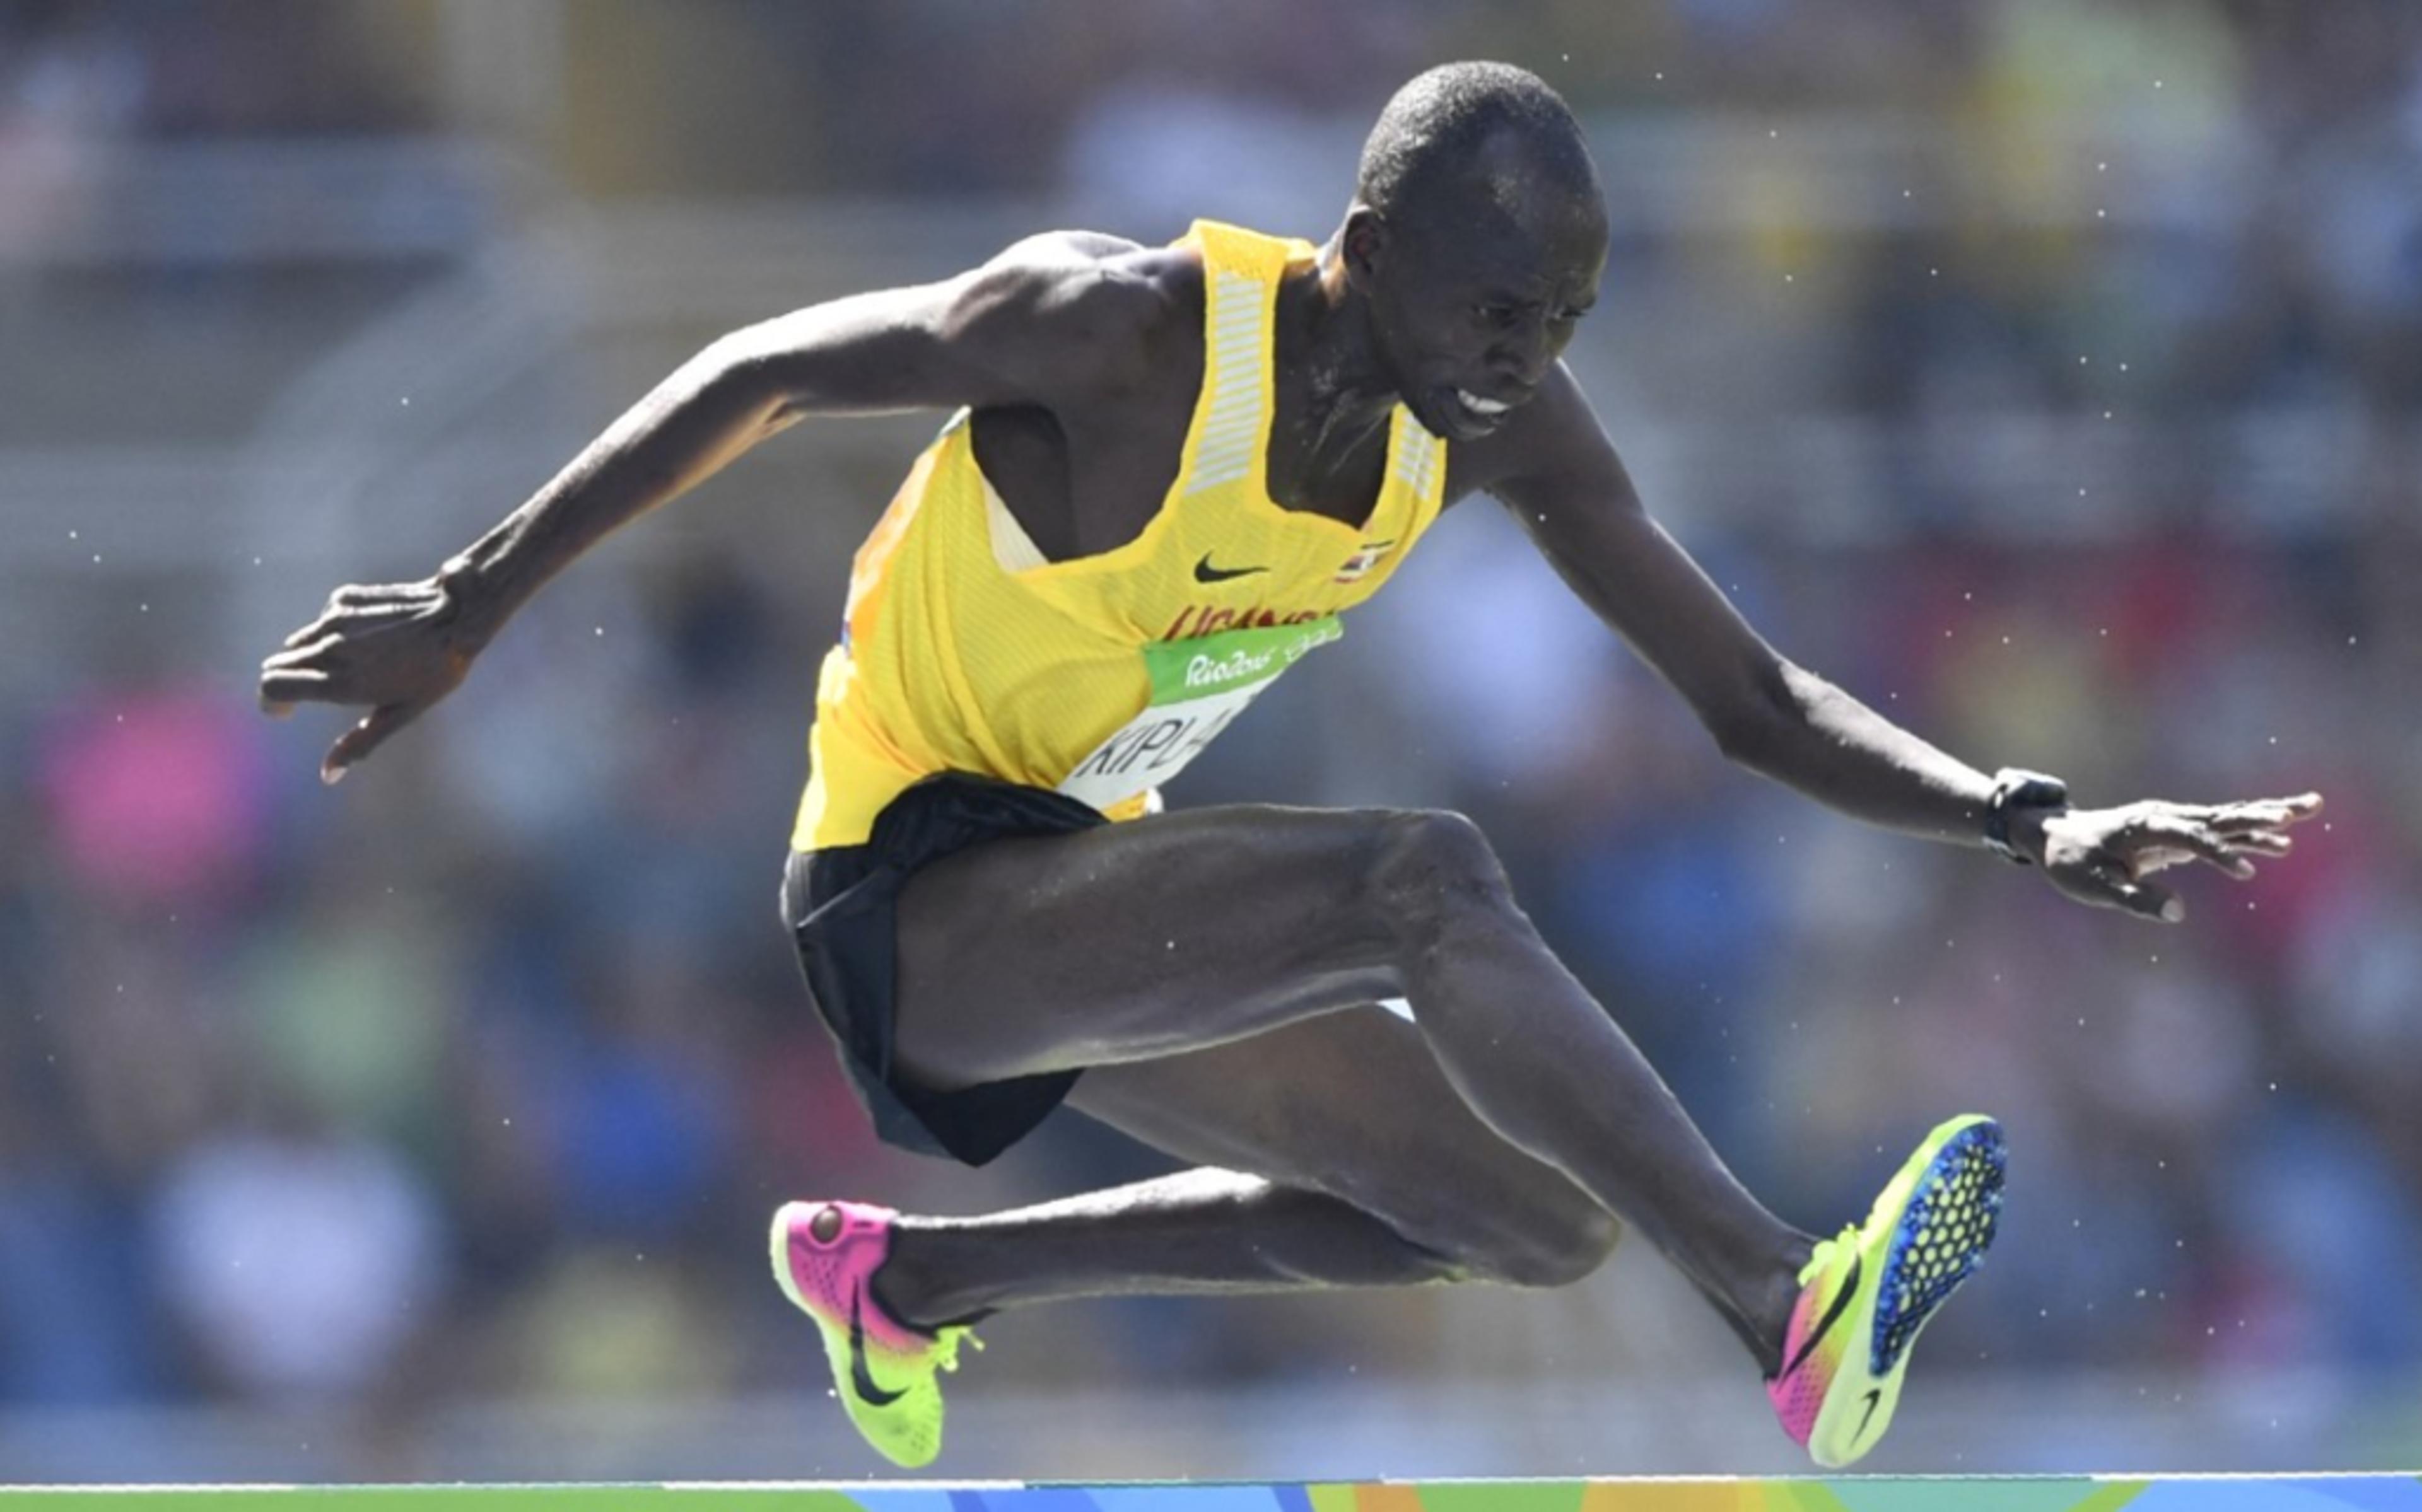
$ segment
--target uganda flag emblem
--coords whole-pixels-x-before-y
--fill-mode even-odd
[[[1396,543],[1394,538],[1374,542],[1365,541],[1342,566],[1333,581],[1339,584],[1352,584],[1363,577]]]

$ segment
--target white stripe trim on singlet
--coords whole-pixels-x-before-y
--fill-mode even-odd
[[[1442,448],[1437,444],[1435,438],[1410,415],[1406,413],[1392,455],[1392,467],[1396,474],[1417,496],[1426,500],[1431,491]]]
[[[1048,560],[1034,544],[986,477],[983,482],[990,543],[996,562],[1003,570],[1014,573],[1047,565]]]
[[[1262,428],[1261,365],[1264,328],[1263,286],[1256,279],[1223,271],[1216,273],[1206,295],[1215,302],[1210,343],[1205,354],[1206,411],[1197,437],[1195,464],[1186,491],[1190,494],[1250,475]]]

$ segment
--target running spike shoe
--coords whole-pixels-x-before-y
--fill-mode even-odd
[[[771,1225],[771,1257],[775,1277],[788,1299],[819,1325],[839,1395],[854,1424],[876,1450],[905,1469],[929,1464],[939,1452],[944,1412],[936,1374],[955,1370],[961,1342],[982,1345],[967,1327],[945,1327],[931,1335],[892,1319],[871,1292],[872,1278],[889,1255],[897,1212],[857,1203],[792,1202],[778,1209]]]
[[[2006,1157],[2000,1125],[1974,1114],[1951,1119],[1934,1129],[1875,1201],[1865,1223],[1818,1243],[1798,1278],[1802,1287],[1785,1333],[1782,1369],[1766,1382],[1769,1395],[1785,1432],[1825,1468],[1841,1468],[1857,1461],[1879,1441],[1893,1419],[1911,1347],[1926,1321],[1981,1262],[1997,1231]]]

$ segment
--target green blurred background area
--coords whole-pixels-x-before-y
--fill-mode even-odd
[[[1391,586],[1168,796],[1459,807],[1483,822],[1543,931],[1646,1049],[1748,1183],[1795,1223],[1836,1228],[1936,1118],[1973,1106],[2004,1118],[2014,1148],[2006,1236],[1984,1275],[1937,1324],[1879,1471],[2389,1469],[2422,1451],[2422,8],[2403,0],[0,0],[0,1480],[859,1476],[882,1470],[828,1400],[821,1348],[763,1273],[764,1219],[796,1195],[969,1213],[1153,1173],[1157,1160],[1065,1112],[995,1168],[967,1173],[876,1146],[799,988],[773,897],[850,555],[938,416],[806,425],[599,550],[528,609],[461,692],[335,790],[314,779],[335,716],[259,717],[253,669],[340,582],[417,577],[515,505],[660,376],[723,330],[837,294],[951,273],[1051,226],[1166,241],[1201,214],[1321,240],[1343,214],[1362,132],[1406,77],[1457,56],[1521,63],[1565,92],[1591,132],[1615,224],[1603,296],[1569,356],[1656,510],[1783,650],[1974,763],[2057,770],[2087,802],[2324,790],[2330,810],[2250,886],[2194,877],[2182,930],[2078,910],[1990,859],[1867,832],[1723,766],[1681,706],[1573,602],[1486,500],[1466,501]],[[1072,1305],[998,1320],[953,1387],[949,1475],[1342,1477],[1801,1471],[1737,1345],[1642,1244],[1576,1288]]]

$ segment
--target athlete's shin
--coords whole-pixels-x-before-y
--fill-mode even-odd
[[[1502,869],[1475,828],[1452,815],[1403,825],[1378,892],[1398,923],[1399,968],[1413,1012],[1455,1089],[1502,1136],[1568,1176],[1580,1188],[1633,1226],[1691,1278],[1769,1369],[1793,1293],[1792,1278],[1813,1241],[1766,1210],[1737,1181],[1628,1036],[1549,950],[1513,899]]]
[[[874,1283],[877,1294],[896,1317],[919,1325],[959,1320],[1004,1307],[1089,1296],[1248,1293],[1334,1286],[1398,1286],[1461,1279],[1462,1270],[1443,1255],[1411,1242],[1377,1219],[1336,1198],[1224,1170],[1203,1168],[995,1215],[967,1219],[902,1218],[889,1260]]]

